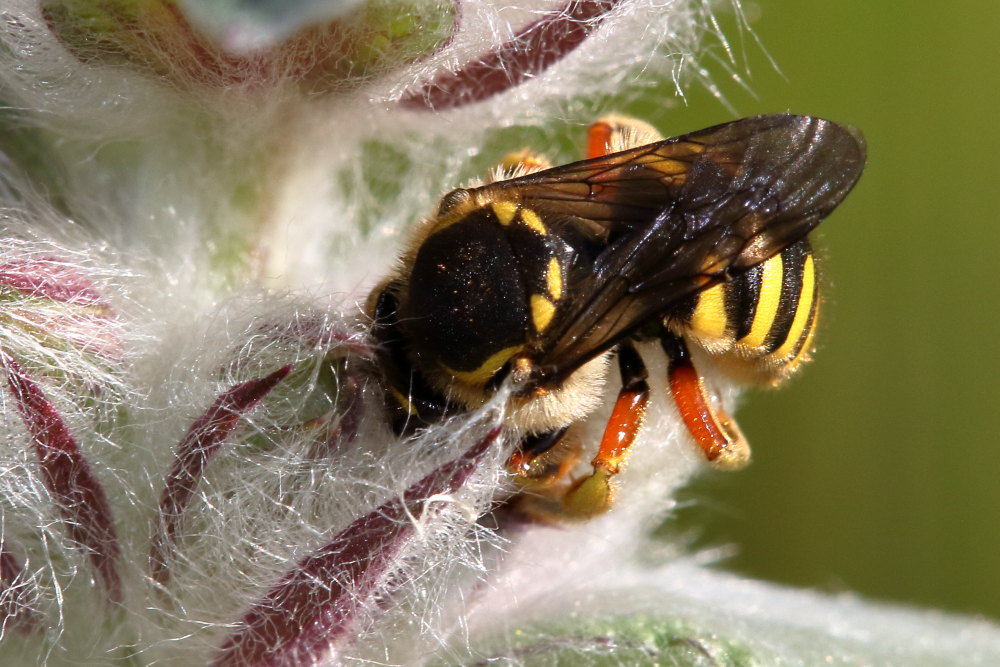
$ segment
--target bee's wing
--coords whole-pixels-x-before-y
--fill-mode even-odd
[[[865,145],[858,131],[818,118],[785,115],[772,115],[743,119],[665,141],[484,186],[493,198],[517,199],[542,214],[542,218],[588,229],[604,246],[593,264],[571,267],[566,281],[567,295],[558,305],[551,325],[532,342],[532,356],[540,374],[539,383],[556,384],[582,364],[633,333],[641,325],[666,314],[680,299],[761,263],[805,236],[843,200],[860,176],[865,160]]]

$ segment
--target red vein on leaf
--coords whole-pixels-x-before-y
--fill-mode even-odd
[[[302,559],[242,617],[240,627],[225,640],[213,662],[213,667],[289,667],[306,664],[317,664],[333,648],[344,643],[356,617],[370,602],[373,595],[390,570],[395,558],[413,535],[415,528],[408,515],[419,515],[425,502],[433,495],[453,492],[463,485],[477,468],[489,445],[498,438],[501,428],[497,426],[461,456],[439,467],[409,487],[400,498],[389,501],[353,522],[326,545]]]
[[[41,388],[26,376],[19,366],[9,355],[0,350],[0,361],[7,371],[7,382],[16,402],[16,407],[34,443],[44,485],[51,495],[63,518],[70,538],[87,550],[89,559],[112,602],[121,602],[121,582],[118,568],[120,549],[108,500],[103,488],[55,407],[46,397]]]
[[[456,71],[444,73],[431,80],[418,90],[404,96],[399,102],[403,107],[436,110],[452,108],[484,100],[518,85],[542,72],[576,49],[600,24],[603,20],[622,0],[571,0],[561,7],[547,13],[541,18],[525,27],[512,38],[481,57],[466,64]]]
[[[266,376],[238,384],[221,394],[209,408],[194,421],[177,447],[175,459],[167,475],[159,503],[157,528],[152,538],[149,560],[152,578],[161,584],[165,584],[169,578],[167,562],[172,551],[181,517],[191,498],[206,467],[223,442],[237,425],[242,416],[258,404],[292,369],[293,365],[287,365]]]
[[[22,634],[27,634],[41,629],[39,614],[29,606],[31,597],[29,586],[33,587],[33,583],[26,579],[23,567],[20,561],[10,550],[5,541],[0,540],[0,637],[4,636],[4,632],[8,627]]]

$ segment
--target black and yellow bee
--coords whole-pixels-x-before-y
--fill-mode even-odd
[[[526,152],[508,157],[500,179],[480,187],[454,190],[443,197],[435,215],[420,227],[396,274],[373,291],[369,304],[387,389],[400,432],[481,405],[506,381],[512,386],[509,425],[522,444],[510,465],[524,479],[547,484],[566,514],[583,517],[604,511],[613,500],[613,482],[642,424],[648,401],[647,372],[633,342],[658,339],[667,357],[670,390],[688,429],[709,460],[722,467],[739,467],[749,459],[749,449],[737,426],[708,396],[688,350],[693,344],[729,372],[774,385],[792,373],[809,354],[819,306],[816,272],[807,234],[843,200],[862,173],[867,150],[859,131],[825,120],[791,114],[751,117],[663,141],[648,124],[610,117],[592,125],[588,160],[551,168],[539,157]],[[617,357],[622,387],[589,477],[573,482],[566,476],[579,451],[572,429],[601,403],[610,358]]]

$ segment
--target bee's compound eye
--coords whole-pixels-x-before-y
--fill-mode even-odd
[[[400,314],[411,338],[415,351],[429,362],[435,362],[451,370],[457,378],[471,384],[484,385],[525,342],[529,314],[525,287],[518,272],[515,254],[501,227],[483,211],[477,211],[433,234],[423,242],[414,260]]]
[[[437,214],[439,216],[444,214],[459,204],[469,200],[471,196],[468,190],[460,188],[453,190],[442,197],[439,204]]]

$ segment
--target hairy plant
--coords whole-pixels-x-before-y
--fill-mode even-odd
[[[503,392],[481,409],[401,439],[389,429],[361,302],[392,264],[407,230],[443,192],[481,174],[504,153],[531,139],[559,149],[564,129],[590,120],[595,109],[710,81],[698,57],[728,50],[707,0],[528,0],[512,5],[454,0],[298,0],[287,2],[164,0],[7,0],[0,16],[0,430],[0,663],[53,665],[548,664],[993,664],[1000,658],[1000,631],[985,623],[782,589],[713,571],[681,544],[652,543],[648,535],[674,505],[670,495],[704,466],[685,441],[679,418],[667,405],[654,405],[612,512],[588,522],[554,526],[506,521],[496,510],[514,490],[504,467],[515,443],[504,433]],[[737,390],[721,384],[727,404]]]

